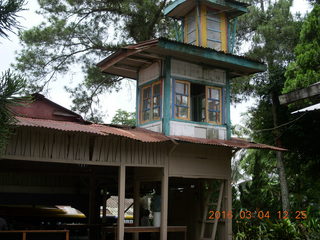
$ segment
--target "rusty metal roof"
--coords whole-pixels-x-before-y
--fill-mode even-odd
[[[286,151],[286,149],[281,148],[269,145],[256,143],[247,141],[247,140],[236,138],[231,138],[230,140],[210,139],[205,139],[192,137],[182,136],[171,136],[171,138],[178,141],[202,144],[218,146],[230,147],[234,148],[253,149],[266,149],[278,151]]]
[[[205,139],[192,137],[178,136],[165,136],[164,134],[155,132],[141,128],[120,127],[116,127],[108,125],[100,124],[86,124],[74,122],[40,119],[21,117],[16,117],[17,121],[16,125],[19,126],[39,128],[44,128],[56,130],[60,131],[73,132],[77,132],[86,133],[104,136],[114,135],[115,136],[125,137],[130,139],[148,143],[156,143],[173,141],[193,143],[196,144],[202,144],[226,147],[238,149],[240,148],[249,149],[266,149],[278,151],[285,151],[285,149],[280,148],[268,145],[255,143],[246,141],[241,139],[233,138],[229,140],[211,139]]]
[[[83,124],[75,122],[61,121],[50,120],[44,119],[40,119],[21,117],[16,117],[18,126],[33,127],[40,128],[44,128],[62,131],[71,132],[78,132],[94,134],[104,136],[112,135],[124,137],[144,142],[162,142],[169,141],[169,138],[161,134],[155,132],[140,128],[119,128],[101,124]]]

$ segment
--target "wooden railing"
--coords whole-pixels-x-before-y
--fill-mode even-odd
[[[69,230],[7,230],[3,231],[0,231],[0,240],[1,238],[1,234],[4,233],[9,233],[7,234],[13,233],[11,234],[17,233],[21,233],[22,235],[22,240],[27,240],[27,233],[65,233],[65,240],[69,240]]]

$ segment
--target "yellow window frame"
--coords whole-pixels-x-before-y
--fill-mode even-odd
[[[145,123],[154,120],[160,120],[162,111],[161,112],[162,103],[161,105],[162,97],[162,81],[160,80],[158,81],[157,81],[142,87],[141,90],[140,109],[139,114],[140,112],[140,123],[144,124]],[[148,120],[143,120],[143,103],[144,97],[143,92],[144,94],[144,89],[151,87],[150,106],[150,116]],[[153,105],[154,90],[154,86],[156,85],[159,84],[160,86],[160,114],[159,118],[153,118],[153,111],[154,103]]]
[[[222,122],[222,88],[218,87],[208,86],[206,86],[206,95],[205,93],[206,101],[206,122],[215,124],[219,124],[219,126]],[[209,100],[208,102],[209,94],[209,89],[215,89],[219,91],[219,120],[218,122],[214,121],[209,121]]]
[[[178,83],[187,84],[188,88],[188,102],[187,107],[188,105],[188,110],[187,114],[188,116],[187,118],[181,117],[176,116],[176,106],[177,108],[176,101],[176,89],[174,89],[174,117],[178,119],[184,120],[188,120],[192,119],[190,117],[190,107],[191,109],[190,103],[191,99],[190,101],[191,95],[190,97],[191,92],[190,89],[191,85],[190,82],[181,80],[176,80],[175,83]]]

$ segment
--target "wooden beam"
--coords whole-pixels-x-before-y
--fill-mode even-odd
[[[279,100],[281,105],[292,103],[296,101],[315,96],[320,95],[320,82],[318,82],[305,88],[290,92],[279,96]]]
[[[124,214],[125,190],[126,170],[124,165],[121,165],[119,168],[118,183],[118,225],[117,232],[118,240],[124,240]]]
[[[145,64],[150,64],[154,61],[150,60],[145,60],[147,59],[140,57],[136,57],[133,56],[125,58],[130,61],[137,62]]]
[[[136,73],[138,72],[138,68],[136,68],[132,66],[121,64],[116,64],[112,67],[114,68],[121,69],[128,71],[130,71]]]
[[[134,203],[134,226],[139,226],[140,214],[140,181],[138,179],[134,179],[133,193]],[[139,235],[140,234],[136,233],[134,235],[134,240],[138,240],[139,239]]]
[[[168,208],[168,191],[169,181],[168,162],[165,167],[163,169],[162,181],[161,188],[162,186],[161,195],[161,216],[160,235],[160,240],[167,240],[167,233],[168,229],[167,228]]]

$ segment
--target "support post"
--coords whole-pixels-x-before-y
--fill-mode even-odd
[[[118,183],[118,225],[117,232],[118,240],[124,240],[124,211],[125,191],[126,171],[125,166],[121,164],[120,168],[119,166]]]
[[[166,163],[166,165],[163,169],[162,179],[161,183],[162,181],[161,187],[162,185],[161,194],[161,217],[160,236],[160,240],[167,240],[167,228],[168,208],[168,193],[169,179],[168,174],[169,176],[168,170],[168,166]]]
[[[227,180],[225,180],[225,194],[226,198],[225,200],[226,212],[229,213],[229,211],[232,212],[232,191],[231,180],[229,179]],[[226,234],[224,239],[228,240],[232,240],[232,219],[230,218],[226,218],[225,221],[225,234]]]
[[[140,180],[134,179],[133,193],[134,203],[134,226],[139,226],[140,214]],[[139,233],[134,233],[134,240],[139,240]]]

